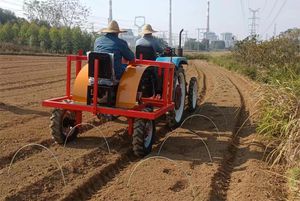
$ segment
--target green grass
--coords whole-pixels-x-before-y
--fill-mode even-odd
[[[204,60],[208,61],[212,58],[211,57],[209,54],[199,53],[185,53],[184,56],[189,60],[197,60],[195,59],[200,60]]]
[[[287,170],[288,186],[290,190],[290,200],[300,200],[300,186],[299,184],[300,176],[300,96],[300,70],[300,64],[289,64],[281,68],[272,66],[269,68],[262,68],[258,65],[249,66],[246,62],[240,61],[232,54],[216,56],[211,56],[209,61],[233,71],[238,72],[262,84],[263,88],[262,93],[263,95],[260,102],[259,120],[257,122],[257,131],[263,138],[273,149],[267,158],[267,161],[273,165],[276,164],[282,164],[286,166]]]
[[[240,62],[234,58],[235,57],[231,54],[227,54],[225,55],[215,56],[211,56],[210,61],[218,65],[226,68],[230,70],[235,71],[239,73],[247,76],[254,80],[257,78],[257,70],[255,67],[247,66],[241,62]]]

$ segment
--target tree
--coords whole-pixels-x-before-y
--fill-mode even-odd
[[[38,47],[39,45],[39,37],[38,39],[39,33],[39,28],[35,23],[31,23],[29,27],[28,28],[27,33],[28,31],[27,35],[29,36],[29,43],[30,47]]]
[[[72,32],[70,28],[64,27],[61,29],[60,30],[61,44],[63,52],[68,53],[68,54],[72,53]]]
[[[60,45],[61,41],[60,34],[59,35],[59,30],[57,28],[53,27],[50,29],[50,33],[49,33],[51,41],[51,47],[52,51],[56,52],[57,53],[58,53],[61,47]]]
[[[28,38],[29,38],[28,33],[29,23],[27,22],[23,22],[20,28],[19,35],[18,33],[19,39],[19,43],[22,45],[27,45],[29,41]]]
[[[73,49],[73,53],[77,53],[79,51],[77,50],[83,49],[83,42],[82,38],[83,40],[81,29],[78,27],[77,27],[73,29],[72,32],[72,37]]]
[[[14,23],[12,27],[12,29],[13,37],[14,41],[19,41],[19,37],[18,36],[20,29],[19,25],[16,23]]]
[[[4,24],[8,22],[13,22],[17,20],[17,18],[14,13],[8,10],[7,10],[0,8],[0,24]]]
[[[40,48],[45,51],[46,50],[50,49],[51,45],[51,39],[50,41],[49,31],[47,27],[43,26],[39,29],[39,34]]]
[[[87,20],[87,18],[89,15],[90,10],[88,8],[81,4],[79,0],[61,0],[60,3],[60,7],[61,21],[63,25],[64,26],[69,27],[73,27],[80,26],[86,24]]]
[[[89,51],[93,49],[93,44],[91,44],[95,41],[92,41],[92,35],[87,32],[83,32],[82,34],[83,40],[82,49],[85,51]]]
[[[86,21],[89,14],[89,10],[85,6],[81,4],[79,0],[52,0],[44,1],[46,0],[41,1],[35,0],[25,0],[23,8],[24,8],[25,14],[29,20],[33,21],[35,20],[48,22],[52,26],[57,26],[55,27],[63,26],[72,27],[84,25]]]
[[[3,42],[12,42],[13,40],[13,34],[12,25],[9,23],[7,23],[1,27],[0,34],[0,41]]]

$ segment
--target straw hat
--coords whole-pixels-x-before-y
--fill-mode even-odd
[[[108,27],[101,30],[102,33],[123,33],[128,31],[122,30],[120,30],[118,23],[114,20],[112,20],[108,25]]]
[[[154,30],[153,30],[151,25],[149,24],[145,24],[147,25],[144,25],[140,34],[150,34],[158,32]]]

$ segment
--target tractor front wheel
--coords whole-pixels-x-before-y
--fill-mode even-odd
[[[65,142],[69,142],[75,139],[77,136],[79,132],[78,128],[74,126],[76,126],[76,112],[67,110],[58,109],[54,109],[52,113],[52,115],[50,119],[51,121],[50,127],[51,131],[51,134],[56,142],[59,144],[64,144]]]
[[[188,100],[188,107],[190,112],[196,111],[195,110],[197,106],[198,96],[198,83],[196,78],[194,77],[192,77],[189,83]]]
[[[134,123],[133,142],[132,140],[133,147],[133,151],[136,156],[141,157],[145,156],[151,152],[153,143],[154,142],[155,132],[155,123],[153,120],[141,119],[136,119]]]
[[[173,127],[179,125],[182,121],[183,116],[184,112],[185,105],[186,89],[186,83],[184,71],[182,68],[179,68],[175,74],[174,79],[173,96],[174,104],[175,102],[175,107],[174,111],[172,111],[167,115],[167,119],[169,127]]]

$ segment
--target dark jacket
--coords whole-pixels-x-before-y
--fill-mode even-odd
[[[143,36],[143,37],[136,41],[136,46],[153,47],[154,51],[158,53],[162,53],[163,51],[163,49],[160,44],[158,40],[151,35],[147,35],[147,34]]]
[[[129,48],[127,42],[119,38],[117,34],[109,33],[107,33],[107,34],[96,39],[94,46],[94,52],[113,53],[114,55],[114,68],[117,80],[118,79],[120,79],[126,67],[122,65],[122,57],[123,57],[127,60],[132,61],[134,58],[134,54]]]

